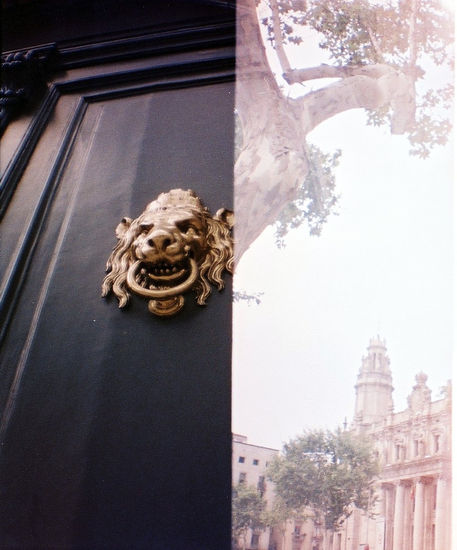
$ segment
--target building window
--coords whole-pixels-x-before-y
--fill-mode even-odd
[[[420,440],[416,439],[414,441],[414,456],[418,456],[419,454],[419,441]]]
[[[435,434],[434,437],[434,449],[435,453],[438,453],[440,449],[440,436],[439,434]]]
[[[259,460],[257,459],[253,459],[253,465],[257,465],[259,464]]]
[[[241,456],[239,456],[239,458],[238,462],[240,463],[244,463],[245,461],[245,457]]]
[[[245,483],[246,479],[246,473],[242,472],[239,475],[239,481],[240,485],[241,483]]]
[[[265,493],[266,487],[265,480],[265,476],[259,476],[258,481],[257,488],[261,496]]]
[[[251,548],[253,549],[257,549],[259,544],[259,534],[254,534],[253,532],[251,540]]]
[[[401,447],[398,443],[395,447],[395,458],[397,461],[400,460],[401,452]]]

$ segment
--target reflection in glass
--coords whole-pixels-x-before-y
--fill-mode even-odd
[[[450,496],[450,385],[452,345],[452,157],[451,134],[453,12],[441,2],[417,0],[388,3],[344,1],[242,1],[238,3],[235,190],[237,267],[235,285],[233,379],[233,427],[237,456],[261,450],[273,465],[283,444],[315,430],[330,430],[336,437],[367,436],[381,471],[369,503],[372,516],[353,507],[347,520],[328,526],[309,504],[292,510],[289,502],[276,498],[272,467],[244,465],[245,487],[256,486],[259,475],[265,475],[264,512],[243,529],[233,543],[248,547],[254,533],[258,549],[305,550],[343,550],[412,548],[426,550],[450,547],[451,517],[443,504]],[[377,390],[381,379],[387,384],[388,400]],[[361,394],[362,384],[373,384],[372,393]],[[368,351],[360,369],[360,355],[369,342]],[[323,469],[331,454],[323,453]],[[239,474],[239,464],[234,464],[234,476]],[[430,426],[415,429],[413,423]]]

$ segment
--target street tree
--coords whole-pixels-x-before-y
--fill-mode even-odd
[[[246,536],[249,529],[256,530],[264,529],[265,525],[264,520],[264,514],[266,503],[258,489],[254,486],[250,486],[245,483],[240,483],[232,488],[232,540],[236,546],[238,539],[242,539],[245,547],[246,545]]]
[[[311,515],[317,529],[336,531],[356,507],[369,512],[375,503],[374,486],[379,467],[369,443],[363,438],[348,432],[339,430],[335,431],[311,430],[285,444],[282,453],[271,462],[268,471],[269,478],[274,482],[277,495],[281,498],[288,510],[301,516]]]
[[[409,140],[412,154],[425,158],[434,146],[446,144],[451,127],[449,113],[453,96],[452,78],[453,56],[453,19],[441,0],[238,0],[237,92],[236,97],[238,143],[235,170],[235,205],[237,213],[237,260],[267,226],[279,220],[277,238],[280,245],[285,232],[308,219],[311,232],[317,235],[336,202],[333,171],[340,153],[324,153],[307,141],[308,134],[321,123],[349,109],[364,109],[370,125],[389,125],[392,134],[403,135]],[[315,66],[294,67],[289,60],[292,48],[306,48],[310,35],[316,36],[322,51],[326,53],[329,62]],[[429,77],[437,66],[443,67],[449,81]],[[325,82],[318,89],[306,87],[310,81]],[[272,66],[279,67],[274,75]],[[333,79],[330,84],[321,79]]]

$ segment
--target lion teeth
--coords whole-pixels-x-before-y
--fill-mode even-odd
[[[180,269],[180,267],[176,265],[172,265],[167,263],[161,263],[154,266],[153,266],[151,270],[154,275],[162,275],[166,274],[177,273]]]
[[[149,269],[143,267],[140,271],[142,277],[147,280],[148,275],[157,277],[164,276],[169,276],[172,274],[176,274],[184,269],[182,262],[177,262],[176,264],[172,264],[164,261],[160,261],[155,264],[151,264]]]

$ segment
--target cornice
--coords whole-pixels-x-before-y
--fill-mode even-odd
[[[59,43],[60,61],[60,68],[65,70],[98,64],[122,61],[160,55],[165,55],[179,52],[231,46],[235,47],[235,28],[233,20],[223,20],[211,23],[199,22],[177,27],[161,28],[156,27],[143,29],[133,34],[118,33],[105,36],[94,37],[81,43]]]
[[[393,435],[396,431],[408,432],[413,428],[418,426],[434,428],[432,425],[435,420],[439,420],[441,425],[450,422],[450,411],[446,409],[433,412],[427,412],[417,415],[416,415],[407,409],[396,413],[392,414],[392,420],[387,423],[378,423],[370,427],[367,431],[367,435],[374,437],[382,437],[385,435]],[[409,412],[408,417],[400,421],[396,421],[395,415],[402,415]]]
[[[181,52],[193,52],[199,50],[217,50],[221,48],[233,47],[233,61],[235,56],[235,25],[233,19],[226,18],[210,23],[203,21],[177,27],[140,29],[133,34],[120,33],[91,37],[80,43],[52,43],[24,49],[6,52],[1,57],[0,119],[0,135],[2,135],[9,122],[38,103],[47,90],[47,84],[55,75],[72,69],[151,57],[165,56]]]
[[[419,476],[436,475],[445,470],[450,463],[450,458],[442,455],[429,457],[408,461],[404,461],[400,463],[385,465],[382,470],[381,481],[384,482],[395,479],[405,478],[406,477],[410,478]]]

